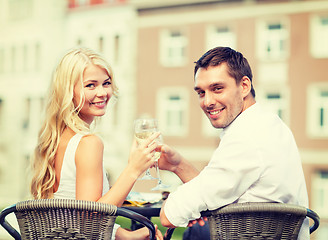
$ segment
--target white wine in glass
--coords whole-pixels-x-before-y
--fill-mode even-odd
[[[147,119],[139,118],[141,119],[136,119],[134,122],[134,133],[138,144],[142,143],[144,141],[156,131],[156,125],[154,125],[153,120],[155,119]],[[147,169],[143,177],[140,178],[140,180],[148,180],[157,179],[153,177],[150,172],[149,169]]]
[[[156,171],[158,181],[156,186],[150,190],[156,191],[159,190],[163,190],[169,187],[169,186],[163,183],[160,176],[160,172],[158,164],[158,161],[161,155],[161,152],[156,152],[155,155]],[[163,143],[162,135],[161,135],[156,139],[158,142],[159,143]]]
[[[142,143],[142,142],[148,138],[154,133],[155,133],[155,131],[151,132],[151,131],[147,132],[141,132],[135,133],[135,136],[138,144]],[[156,151],[154,154],[155,161],[156,159],[157,161],[160,157],[161,153]]]
[[[134,123],[134,126],[135,136],[138,143],[139,144],[143,141],[144,141],[153,134],[153,133],[158,132],[158,127],[157,120],[155,119],[149,119],[143,118],[145,119],[136,119]],[[159,190],[167,188],[168,186],[162,183],[160,176],[158,164],[158,160],[161,156],[161,152],[156,151],[154,154],[154,160],[156,163],[156,170],[158,182],[157,185],[151,190]],[[145,174],[141,179],[155,179],[151,175],[148,168]],[[161,134],[156,140],[159,144],[163,142]]]

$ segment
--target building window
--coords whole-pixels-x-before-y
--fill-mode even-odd
[[[311,25],[310,23],[311,28],[310,35],[311,49],[311,53],[313,57],[320,58],[327,58],[328,56],[328,15],[324,15],[326,16],[313,16],[311,19]]]
[[[307,118],[308,116],[307,126],[308,132],[311,137],[323,137],[328,138],[328,84],[327,84],[322,84],[314,85],[310,86],[308,90],[308,105],[307,107],[308,111]]]
[[[4,49],[2,48],[0,48],[0,74],[4,73],[4,58],[5,60],[4,53]]]
[[[160,61],[163,66],[173,67],[178,66],[182,66],[186,64],[187,60],[187,38],[183,32],[184,31],[178,30],[165,30],[161,32],[160,45]]]
[[[188,90],[184,88],[161,88],[157,96],[157,108],[158,110],[157,115],[159,119],[160,128],[165,135],[176,136],[183,136],[187,134],[188,126],[188,116],[189,108],[188,110],[189,95]]]
[[[317,172],[314,176],[312,183],[313,194],[312,197],[313,197],[312,202],[313,209],[317,212],[319,212],[321,218],[328,218],[328,170],[322,170]]]
[[[10,0],[12,1],[8,1],[8,4],[9,16],[11,20],[20,20],[25,19],[29,17],[31,17],[33,10],[32,12],[33,6],[33,1],[31,0]]]
[[[5,171],[4,173],[5,168],[1,166],[3,165],[1,163],[0,165],[0,184],[4,183],[5,181],[4,177],[5,175]]]
[[[328,223],[325,221],[321,221],[320,223],[320,227],[316,230],[315,237],[316,240],[326,240],[328,235]],[[320,216],[320,211],[319,214]]]
[[[24,55],[23,57],[24,52],[23,50],[23,46],[18,46],[16,50],[16,70],[14,71],[18,72],[22,72],[24,69],[24,65],[23,60],[24,62]]]
[[[115,35],[114,38],[114,47],[113,51],[114,55],[113,57],[115,65],[116,64],[120,63],[119,62],[120,57],[118,56],[120,56],[120,52],[121,42],[120,35]]]
[[[3,123],[4,114],[3,107],[3,101],[0,97],[0,130],[1,130],[2,130],[4,126]],[[2,131],[0,131],[1,133]]]
[[[283,112],[283,100],[281,94],[278,92],[274,93],[267,93],[265,97],[266,103],[266,104],[270,109],[270,110],[274,112],[281,118],[282,118]]]
[[[27,98],[26,100],[25,98],[25,112],[23,122],[23,128],[24,130],[28,130],[28,129],[30,125],[31,113],[30,115],[31,111],[31,98]]]
[[[289,107],[288,102],[289,102],[288,93],[288,89],[285,85],[283,86],[271,86],[261,87],[257,88],[257,98],[262,105],[267,109],[272,112],[278,115],[285,123],[289,123],[289,110],[288,112]]]
[[[284,60],[288,55],[288,42],[289,36],[286,22],[279,20],[276,21],[262,21],[258,23],[257,47],[258,55],[261,60]]]
[[[39,114],[42,113],[44,109],[44,97],[28,97],[24,99],[24,111],[22,117],[22,128],[25,133],[33,135],[37,134],[40,125],[42,120],[41,117],[43,116]]]
[[[232,31],[230,27],[226,26],[220,26],[212,25],[207,27],[207,49],[211,49],[219,46],[230,47],[234,49],[236,49],[236,36],[234,32]]]
[[[77,0],[78,7],[79,6],[84,6],[89,5],[89,0]]]
[[[320,170],[315,173],[312,179],[312,195],[311,193],[312,200],[311,207],[315,212],[319,213],[321,219],[327,219],[328,217],[328,170]],[[320,223],[320,228],[317,230],[316,235],[316,239],[319,240],[323,240],[327,239],[328,233],[328,224],[325,220]]]
[[[13,46],[11,48],[11,72],[15,72],[16,70],[16,62],[17,60],[16,57],[17,59],[16,55],[17,53],[16,48],[17,47]]]
[[[77,44],[78,46],[82,46],[83,42],[84,41],[80,38],[78,39],[77,40]]]
[[[35,66],[34,66],[36,71],[40,71],[41,65],[41,47],[39,43],[38,42],[35,46]]]
[[[22,56],[23,65],[22,67],[24,72],[26,72],[28,69],[28,48],[26,44],[24,44],[23,47],[23,58]]]
[[[104,39],[101,35],[101,37],[99,37],[98,42],[98,48],[100,53],[103,53],[104,49]]]

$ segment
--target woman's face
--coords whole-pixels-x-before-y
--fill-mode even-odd
[[[107,73],[104,69],[92,64],[88,65],[83,74],[83,84],[80,80],[75,86],[74,89],[74,93],[73,100],[75,107],[80,103],[81,99],[81,90],[86,99],[82,103],[82,107],[80,111],[79,115],[87,124],[91,124],[95,116],[103,116],[106,112],[106,108],[109,100],[113,94],[112,81]]]

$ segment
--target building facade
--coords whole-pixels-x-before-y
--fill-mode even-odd
[[[0,0],[1,15],[0,26],[0,150],[0,187],[1,191],[0,198],[1,205],[4,203],[9,203],[25,197],[29,190],[27,183],[27,171],[29,164],[29,155],[36,143],[36,136],[40,124],[41,112],[44,101],[45,92],[48,87],[52,69],[54,66],[58,51],[63,44],[63,25],[64,15],[66,11],[66,4],[61,1],[8,1]]]
[[[136,13],[135,9],[122,0],[112,1],[77,1],[55,0],[44,1],[40,0],[12,1],[0,0],[1,17],[0,26],[0,192],[0,206],[4,206],[25,198],[29,198],[29,165],[30,157],[36,145],[37,136],[43,116],[45,101],[52,74],[56,65],[66,51],[74,46],[83,46],[91,48],[103,54],[111,62],[120,92],[118,99],[110,102],[109,113],[98,122],[95,131],[100,132],[103,138],[105,146],[105,166],[108,170],[111,179],[115,179],[126,164],[133,135],[131,133],[136,106],[135,101],[136,95],[135,88],[136,28],[135,23]]]
[[[316,239],[327,239],[328,179],[328,80],[327,76],[328,56],[328,1],[255,1],[241,1],[169,1],[164,3],[160,1],[138,1],[138,59],[137,64],[138,114],[148,114],[159,118],[165,141],[176,148],[187,158],[200,168],[205,166],[218,143],[219,133],[212,128],[199,107],[197,97],[193,90],[193,74],[194,62],[206,51],[215,46],[229,46],[243,53],[249,61],[252,67],[257,101],[262,103],[280,116],[292,130],[300,150],[309,196],[310,206],[321,215],[321,226]]]

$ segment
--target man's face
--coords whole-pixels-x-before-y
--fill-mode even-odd
[[[217,66],[211,66],[206,69],[204,68],[199,68],[195,75],[195,86],[194,88],[199,97],[200,106],[215,128],[224,128],[230,125],[230,124],[244,109],[244,101],[245,93],[242,80],[237,86],[235,79],[228,74],[228,68],[225,62]]]

